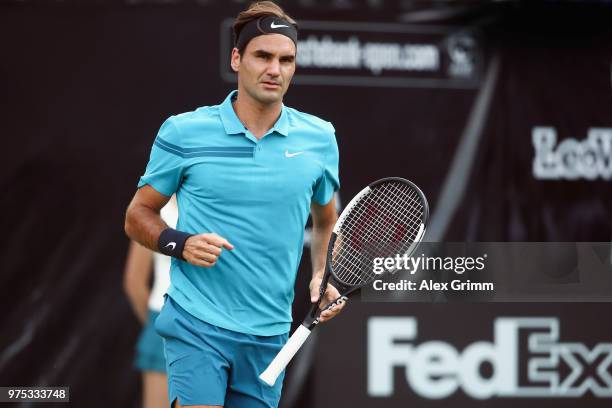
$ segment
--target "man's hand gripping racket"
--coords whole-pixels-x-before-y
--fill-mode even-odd
[[[395,270],[387,270],[381,274],[374,274],[373,269],[374,258],[411,255],[421,241],[425,232],[425,227],[429,214],[428,203],[423,193],[415,184],[405,179],[392,177],[375,181],[356,195],[343,211],[335,225],[329,242],[325,274],[319,292],[319,299],[304,320],[259,378],[271,387],[319,322],[319,317],[322,312],[342,303],[361,288],[371,283],[385,274]],[[340,297],[321,310],[319,306],[329,282],[340,292]]]

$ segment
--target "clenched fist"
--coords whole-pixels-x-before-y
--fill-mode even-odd
[[[182,255],[186,261],[194,265],[208,268],[214,266],[223,249],[233,250],[234,249],[233,245],[224,238],[214,233],[202,233],[204,234],[193,235],[186,240]]]

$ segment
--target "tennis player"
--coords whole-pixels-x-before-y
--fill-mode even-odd
[[[276,407],[280,398],[282,378],[273,388],[257,379],[288,338],[296,273],[302,252],[304,228],[310,211],[313,219],[311,301],[316,301],[324,267],[328,240],[337,217],[333,196],[338,187],[338,150],[333,126],[328,122],[283,105],[282,101],[295,71],[297,35],[297,23],[276,5],[265,0],[252,5],[236,17],[234,25],[235,42],[230,65],[237,74],[238,86],[220,105],[204,107],[166,119],[155,139],[149,162],[127,211],[125,229],[129,237],[149,248],[172,257],[171,282],[163,308],[156,322],[156,330],[164,337],[170,404],[176,406],[244,408]],[[158,213],[173,193],[177,194],[179,215],[176,229],[168,228]],[[340,296],[335,288],[328,286],[323,305]],[[333,318],[343,307],[339,306],[321,315],[323,321]]]

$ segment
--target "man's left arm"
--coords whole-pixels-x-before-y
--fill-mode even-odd
[[[311,260],[313,269],[312,278],[309,286],[310,290],[311,302],[314,303],[318,300],[319,294],[319,290],[325,271],[328,243],[335,223],[338,217],[335,206],[335,198],[333,198],[325,205],[321,205],[314,202],[311,205],[311,212],[313,224],[311,238]],[[320,306],[321,309],[335,300],[340,296],[338,290],[329,283]],[[321,313],[320,321],[323,322],[329,320],[337,315],[344,307],[344,303],[335,306],[330,310]]]

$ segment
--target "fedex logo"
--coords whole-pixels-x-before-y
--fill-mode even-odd
[[[445,341],[431,341],[414,344],[417,337],[417,319],[410,317],[371,317],[368,322],[368,395],[375,397],[391,397],[394,392],[394,367],[404,367],[406,383],[420,396],[431,399],[440,399],[448,397],[460,388],[471,398],[484,399],[494,397],[547,397],[566,398],[579,397],[589,392],[598,397],[612,398],[612,343],[600,343],[591,348],[582,343],[572,342],[560,342],[560,324],[558,319],[553,317],[521,318],[499,318],[494,321],[493,341],[477,341],[460,350]],[[492,375],[482,376],[480,367],[485,363],[491,364]],[[522,338],[526,339],[526,356],[521,355],[519,345]],[[519,361],[526,361],[526,373],[519,368]]]

